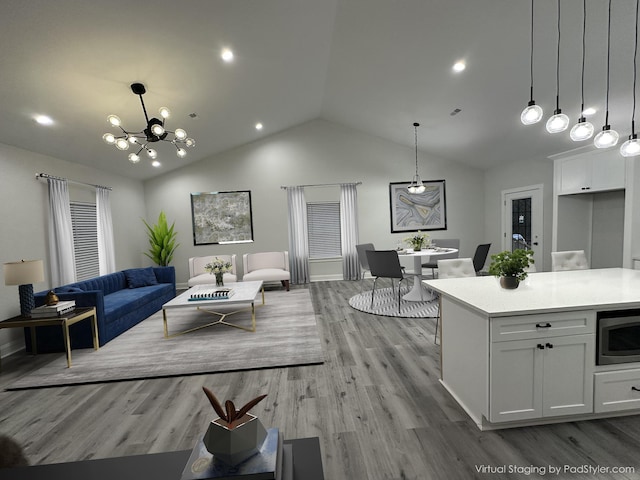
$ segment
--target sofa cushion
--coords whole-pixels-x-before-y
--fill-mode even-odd
[[[252,281],[256,280],[269,281],[283,281],[290,280],[290,272],[285,270],[274,268],[266,268],[257,270],[244,274],[243,281]]]
[[[85,291],[81,288],[76,286],[64,286],[56,289],[55,288],[56,293],[77,293]]]
[[[157,285],[158,282],[152,267],[147,268],[129,269],[124,271],[125,276],[127,281],[127,285],[130,289],[142,287],[146,286]]]

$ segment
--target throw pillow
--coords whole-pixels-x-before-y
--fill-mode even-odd
[[[75,286],[65,286],[55,289],[56,293],[77,293],[84,292],[84,290],[79,287]]]
[[[153,285],[157,285],[158,282],[152,267],[147,268],[131,269],[123,271],[125,275],[127,282],[128,288],[137,288],[145,286]]]

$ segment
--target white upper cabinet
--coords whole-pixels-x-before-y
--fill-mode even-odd
[[[556,160],[557,190],[558,195],[585,193],[621,189],[625,189],[625,158],[620,155],[617,149],[600,152],[592,152],[581,155]]]

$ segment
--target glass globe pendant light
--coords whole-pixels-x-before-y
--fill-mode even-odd
[[[608,106],[609,102],[609,89],[610,67],[610,42],[611,20],[611,0],[609,0],[608,23],[607,63],[607,73],[606,96],[606,103],[605,124],[601,132],[598,133],[594,139],[594,144],[596,148],[608,148],[617,144],[619,137],[618,133],[614,130],[611,130],[608,120],[609,116]]]
[[[407,188],[408,192],[412,194],[419,194],[424,192],[426,188],[420,178],[418,172],[418,154],[417,131],[417,127],[421,124],[417,123],[413,123],[414,128],[415,146],[415,175],[411,183]]]
[[[640,1],[636,0],[636,14],[634,59],[633,63],[634,67],[633,84],[633,103],[631,127],[631,134],[626,142],[624,142],[620,149],[621,155],[625,157],[632,157],[640,154],[640,143],[635,132],[635,119],[636,97],[636,69],[637,61],[638,39],[638,20]]]
[[[557,88],[556,93],[556,108],[553,115],[546,121],[546,128],[549,133],[558,133],[568,129],[569,120],[568,116],[562,112],[559,106],[559,67],[560,45],[560,0],[558,0],[557,5],[558,15],[557,13],[558,33],[557,52],[556,75],[556,84]]]
[[[543,110],[540,106],[536,104],[533,98],[533,48],[534,40],[533,42],[534,24],[534,0],[531,0],[531,29],[530,38],[531,36],[530,45],[530,100],[527,106],[523,110],[520,117],[521,121],[524,125],[530,125],[539,122],[543,116]]]
[[[570,131],[570,138],[574,141],[581,141],[586,140],[592,137],[594,132],[594,128],[592,124],[585,119],[584,112],[584,81],[585,59],[585,43],[586,21],[586,0],[583,0],[583,20],[582,43],[582,62],[581,85],[581,103],[580,116],[577,123],[572,128]]]

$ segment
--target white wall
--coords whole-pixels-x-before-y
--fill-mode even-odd
[[[175,221],[180,245],[174,258],[178,283],[185,283],[188,278],[188,257],[205,255],[253,252],[288,249],[286,192],[279,187],[291,185],[348,182],[361,181],[358,192],[360,242],[373,242],[377,248],[394,248],[398,240],[407,235],[390,233],[389,183],[412,180],[415,150],[323,120],[315,120],[202,161],[145,182],[145,199],[149,218],[154,221],[162,209],[170,222]],[[472,256],[477,244],[484,240],[484,188],[482,171],[419,153],[420,172],[423,179],[445,179],[448,229],[432,233],[433,238],[461,237],[461,256]],[[193,246],[190,192],[251,190],[254,233],[254,242],[249,244]],[[341,263],[313,265],[311,279],[342,278]],[[328,198],[335,198],[336,189],[307,189],[314,200],[326,193]]]
[[[48,213],[47,182],[35,178],[35,173],[46,173],[78,181],[113,187],[111,198],[117,270],[144,265],[142,253],[146,247],[146,238],[141,218],[145,216],[144,208],[143,187],[141,182],[110,174],[91,168],[6,145],[0,143],[0,217],[2,221],[0,232],[0,259],[2,263],[24,259],[43,259],[46,270],[45,281],[34,285],[34,290],[39,291],[51,288],[48,271],[47,221]],[[5,286],[3,280],[0,284],[0,318],[6,318],[19,314],[18,286]],[[0,351],[3,356],[24,345],[22,329],[2,329],[0,333]],[[70,195],[72,200],[95,201],[95,190],[70,184]]]
[[[489,255],[502,251],[501,192],[505,190],[539,184],[544,184],[543,213],[543,225],[544,230],[543,239],[543,267],[537,266],[538,270],[550,270],[550,260],[553,214],[553,163],[550,159],[541,158],[524,161],[514,160],[514,162],[500,165],[487,170],[484,174],[484,182],[485,202],[484,207],[486,240],[492,244]],[[487,261],[486,268],[490,265],[490,257]]]

